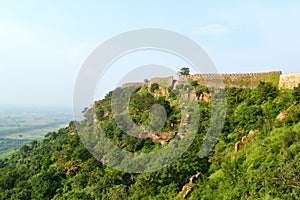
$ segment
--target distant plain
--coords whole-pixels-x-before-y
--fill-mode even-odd
[[[63,127],[67,126],[72,119],[72,113],[70,109],[60,108],[45,108],[23,107],[4,106],[0,108],[0,158],[11,154],[17,148],[21,147],[22,145],[30,143],[33,140],[38,140],[43,138],[43,136],[49,132],[57,130]]]

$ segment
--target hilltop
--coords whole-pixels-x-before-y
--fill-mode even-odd
[[[199,149],[207,137],[213,106],[211,100],[213,93],[219,90],[210,90],[201,83],[203,77],[198,75],[184,76],[176,82],[171,76],[166,79],[151,79],[144,83],[138,83],[128,84],[114,90],[123,99],[134,89],[129,105],[112,101],[113,97],[113,92],[108,93],[104,99],[95,102],[92,108],[86,110],[85,115],[86,119],[81,122],[83,128],[81,132],[77,131],[75,122],[70,122],[68,127],[47,134],[44,139],[38,142],[34,141],[27,145],[22,146],[19,151],[9,158],[0,161],[0,199],[184,199],[299,199],[300,193],[300,90],[300,85],[291,89],[278,89],[290,80],[282,79],[280,71],[271,73],[247,75],[225,76],[226,112],[224,127],[217,143],[209,154],[203,158],[198,157]],[[188,149],[174,162],[157,171],[138,174],[119,171],[106,166],[107,158],[112,152],[107,152],[99,141],[95,140],[88,148],[95,150],[100,161],[94,158],[82,143],[87,137],[100,138],[104,136],[115,145],[130,152],[138,152],[144,154],[162,149],[169,145],[174,145],[173,140],[185,138],[190,132],[179,135],[181,125],[190,128],[189,123],[195,116],[180,112],[186,105],[181,105],[178,96],[185,92],[183,96],[183,101],[190,99],[196,101],[199,109],[199,125],[194,139]],[[151,116],[150,107],[155,104],[163,105],[166,113],[166,121],[162,127],[156,126],[160,121],[150,120]],[[125,132],[122,126],[131,128],[150,127],[146,134],[139,138],[131,136]],[[117,119],[129,117],[122,111],[127,107],[129,111],[130,117],[134,123],[119,124]],[[156,162],[166,162],[159,155]],[[125,165],[127,160],[118,161]],[[114,116],[114,110],[120,111]],[[183,79],[190,84],[183,84]],[[289,83],[285,87],[292,87]],[[208,77],[214,78],[215,74]],[[112,102],[115,107],[111,108]]]
[[[176,81],[173,76],[165,77],[156,77],[149,80],[145,79],[143,83],[141,82],[136,82],[126,83],[121,86],[124,87],[128,87],[132,86],[139,87],[150,87],[154,83],[158,83],[175,89],[180,83],[190,81],[197,81],[199,85],[206,86],[211,82],[217,79],[223,82],[225,86],[230,87],[235,87],[250,88],[252,89],[258,86],[260,82],[270,83],[280,88],[285,88],[292,89],[297,86],[300,81],[300,73],[284,74],[280,71],[273,71],[269,72],[245,73],[218,74],[203,74],[183,75]]]

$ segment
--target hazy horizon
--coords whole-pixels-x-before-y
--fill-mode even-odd
[[[37,107],[62,107],[71,108],[73,103],[73,92],[77,76],[82,65],[92,51],[103,42],[118,34],[135,29],[152,27],[172,30],[187,36],[202,46],[213,61],[220,73],[230,73],[259,72],[281,70],[284,74],[297,72],[300,64],[298,53],[300,49],[300,26],[298,25],[300,2],[296,1],[272,2],[262,2],[257,0],[249,2],[228,1],[224,2],[206,2],[190,1],[189,3],[168,1],[160,2],[119,2],[115,1],[105,2],[92,1],[79,3],[70,1],[58,2],[46,2],[28,1],[24,2],[4,1],[0,3],[0,89],[3,93],[0,99],[0,105],[30,106]],[[161,52],[152,53],[144,52],[131,55],[113,64],[112,70],[108,71],[104,76],[103,91],[95,91],[95,99],[99,99],[116,86],[120,79],[135,66],[150,64],[163,64],[170,67],[175,71],[186,65],[185,61]]]

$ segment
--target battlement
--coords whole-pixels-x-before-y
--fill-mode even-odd
[[[270,71],[272,72],[268,72],[250,73],[231,73],[225,74],[213,73],[205,74],[201,74],[185,75],[180,77],[184,79],[188,79],[193,78],[206,77],[214,77],[222,75],[224,77],[228,77],[232,79],[238,78],[241,77],[254,77],[267,75],[274,74],[280,75],[283,73],[280,71]]]
[[[197,81],[199,85],[209,85],[213,86],[217,79],[217,82],[223,81],[224,85],[230,87],[254,88],[258,86],[260,82],[267,82],[272,84],[277,87],[283,84],[279,84],[280,78],[282,80],[281,76],[284,76],[281,71],[270,71],[272,72],[249,73],[236,73],[220,74],[216,73],[204,74],[198,74],[181,76],[178,81],[174,80],[173,76],[165,77],[156,77],[149,80],[145,78],[144,82],[126,83],[121,86],[124,87],[128,87],[132,86],[137,87],[150,87],[152,83],[157,83],[166,87],[175,87],[181,83],[186,82],[193,80]],[[297,83],[294,83],[293,86]]]
[[[232,87],[254,88],[261,82],[267,82],[271,83],[275,86],[277,87],[279,83],[280,75],[283,73],[280,71],[270,71],[272,72],[250,73],[241,73],[219,74],[215,73],[209,74],[198,74],[183,76],[180,77],[177,84],[187,81],[194,80],[198,81],[199,86],[200,85],[207,85],[210,83],[214,84],[213,83],[213,81],[218,80],[222,80],[225,86]]]

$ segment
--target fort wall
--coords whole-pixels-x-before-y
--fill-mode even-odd
[[[168,76],[170,77],[156,77],[149,80],[147,79],[145,79],[143,83],[141,82],[130,83],[126,83],[122,85],[123,89],[125,87],[135,86],[136,87],[143,87],[141,86],[147,87],[151,87],[151,84],[156,83],[157,83],[164,86],[169,87],[171,86],[172,88],[174,80],[173,76]]]
[[[196,80],[199,85],[218,86],[214,84],[221,84],[223,80],[224,86],[233,87],[253,88],[257,87],[260,82],[267,82],[271,83],[275,86],[277,87],[279,83],[280,75],[283,73],[280,71],[271,71],[273,72],[251,73],[244,73],[236,74],[238,73],[226,74],[196,74],[192,75],[182,76],[180,78],[176,84],[177,85],[183,82],[194,80]]]
[[[143,85],[143,83],[139,82],[133,82],[131,83],[126,83],[122,85],[122,88],[129,87],[142,87]]]
[[[300,82],[300,73],[292,73],[294,74],[289,74],[281,75],[280,78],[279,84],[279,88],[286,88],[291,89],[297,86]]]
[[[122,87],[127,87],[131,86],[138,87],[150,87],[152,83],[157,83],[166,87],[175,87],[180,84],[186,82],[193,80],[197,81],[199,85],[215,86],[219,86],[220,83],[224,83],[224,86],[232,87],[253,88],[257,87],[260,82],[268,82],[272,84],[277,87],[283,87],[292,88],[297,85],[300,81],[300,73],[292,75],[282,75],[282,71],[270,71],[272,72],[250,73],[241,73],[219,74],[198,74],[181,76],[178,81],[174,80],[173,76],[165,77],[156,77],[149,80],[145,79],[144,82],[128,83],[123,84]]]

